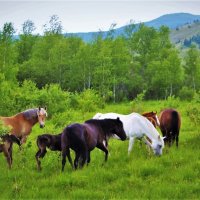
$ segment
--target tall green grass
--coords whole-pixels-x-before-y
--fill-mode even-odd
[[[54,130],[52,120],[47,121],[46,129],[39,129],[38,125],[35,126],[21,152],[18,147],[14,146],[12,171],[8,169],[4,156],[0,154],[0,199],[199,199],[200,195],[200,152],[200,134],[187,116],[186,112],[188,102],[179,102],[176,109],[180,111],[182,118],[182,125],[180,135],[180,145],[178,149],[174,146],[170,149],[166,147],[161,157],[154,156],[153,153],[149,154],[145,145],[140,143],[140,141],[136,141],[129,157],[127,153],[128,141],[124,142],[112,139],[109,142],[109,155],[108,162],[104,164],[104,153],[96,148],[91,154],[91,163],[80,170],[74,171],[67,161],[65,171],[61,173],[61,159],[58,152],[48,152],[42,162],[42,171],[38,172],[36,167],[35,154],[37,150],[35,139],[36,140],[37,135],[47,132],[51,132],[60,133],[64,127],[58,127]],[[121,104],[114,104],[108,105],[103,109],[97,111],[99,112],[115,112],[127,114],[134,111],[130,103],[125,103]],[[168,105],[163,101],[148,101],[143,103],[142,111],[159,111]],[[96,113],[87,113],[83,116],[76,121],[86,120],[90,118]],[[71,151],[73,158],[75,154]],[[70,122],[70,119],[65,120]]]

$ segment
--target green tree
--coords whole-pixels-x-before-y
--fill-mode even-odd
[[[56,15],[52,15],[49,21],[49,23],[44,25],[44,32],[46,35],[51,34],[55,35],[56,34],[62,34],[62,31],[63,29],[61,21],[60,21],[58,16]]]
[[[19,39],[16,44],[17,49],[18,51],[18,55],[17,59],[19,64],[21,64],[26,61],[28,61],[31,57],[33,47],[37,40],[38,36],[39,35],[33,35],[33,31],[36,29],[34,24],[31,20],[27,20],[23,23],[22,28],[22,34],[20,34]],[[21,79],[20,77],[18,78]],[[20,75],[20,73],[18,74]]]
[[[199,50],[197,49],[195,45],[192,45],[187,52],[186,56],[185,57],[185,62],[184,67],[186,75],[186,85],[194,89],[195,90],[199,90],[200,88],[200,54]]]
[[[15,32],[14,27],[12,23],[5,23],[3,27],[3,29],[0,33],[0,72],[3,73],[4,73],[6,81],[7,80],[16,80],[15,77],[16,79],[17,68],[15,64],[16,62],[16,51],[13,40],[13,36]]]

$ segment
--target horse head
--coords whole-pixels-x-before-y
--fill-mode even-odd
[[[37,111],[37,115],[39,124],[40,124],[40,128],[44,128],[45,126],[45,120],[47,116],[47,108],[46,107],[44,108],[39,107]]]
[[[123,127],[123,124],[119,118],[118,116],[117,119],[114,119],[115,123],[113,127],[112,133],[114,133],[114,137],[119,138],[123,141],[126,140],[126,136],[127,137]]]
[[[152,122],[153,120],[155,123],[156,124],[153,123],[155,127],[158,126],[160,126],[160,123],[157,115],[157,111],[155,112],[151,111],[153,112],[148,112],[141,114],[148,119],[150,119],[148,120]]]
[[[151,114],[149,116],[153,118],[155,120],[156,124],[156,126],[160,126],[160,123],[157,115],[157,111],[155,112],[151,111],[153,112],[148,113]]]
[[[158,156],[162,155],[162,151],[164,147],[164,138],[166,137],[162,137],[159,135],[157,139],[152,139],[152,140],[150,143],[147,139],[146,141],[146,144],[150,146],[153,150],[154,154]]]

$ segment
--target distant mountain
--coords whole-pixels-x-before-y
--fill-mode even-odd
[[[194,15],[187,13],[175,13],[173,14],[167,14],[148,22],[144,22],[145,25],[151,27],[153,27],[157,29],[162,26],[167,26],[171,29],[173,30],[185,25],[190,24],[194,22],[200,21],[200,15]],[[85,42],[89,42],[92,41],[93,37],[94,37],[99,33],[97,32],[91,32],[83,33],[85,32],[81,32],[77,33],[67,33],[64,35],[69,36],[76,36],[82,38]],[[125,30],[126,26],[121,27],[116,29],[115,30],[114,36],[118,36],[123,34]],[[108,31],[105,31],[101,33],[103,36],[104,37],[107,35]],[[136,24],[136,27],[140,25],[138,24]],[[173,41],[175,41],[174,39]]]
[[[170,37],[172,42],[176,44],[182,44],[182,45],[187,47],[191,45],[193,43],[197,43],[199,46],[200,48],[200,21],[197,20],[192,23],[189,23],[182,26],[176,27],[176,29],[171,30]]]

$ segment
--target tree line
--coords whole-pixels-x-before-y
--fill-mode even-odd
[[[11,22],[5,23],[0,33],[0,77],[1,87],[7,87],[6,94],[12,87],[23,87],[24,81],[29,80],[40,90],[52,84],[58,85],[62,91],[75,92],[79,93],[89,89],[96,91],[105,101],[121,101],[133,99],[140,93],[145,92],[145,99],[163,99],[173,95],[186,99],[191,97],[195,91],[199,91],[200,87],[200,51],[193,45],[184,52],[180,52],[178,48],[172,44],[169,38],[170,30],[164,26],[158,29],[141,24],[138,29],[132,22],[127,26],[123,35],[116,37],[113,36],[115,26],[112,25],[105,38],[100,31],[93,39],[90,43],[86,43],[80,38],[72,36],[65,36],[62,32],[62,24],[59,20],[58,16],[53,15],[44,27],[44,32],[42,36],[33,34],[35,27],[34,23],[30,20],[25,21],[22,26],[22,32],[17,39],[14,39],[15,29]]]

